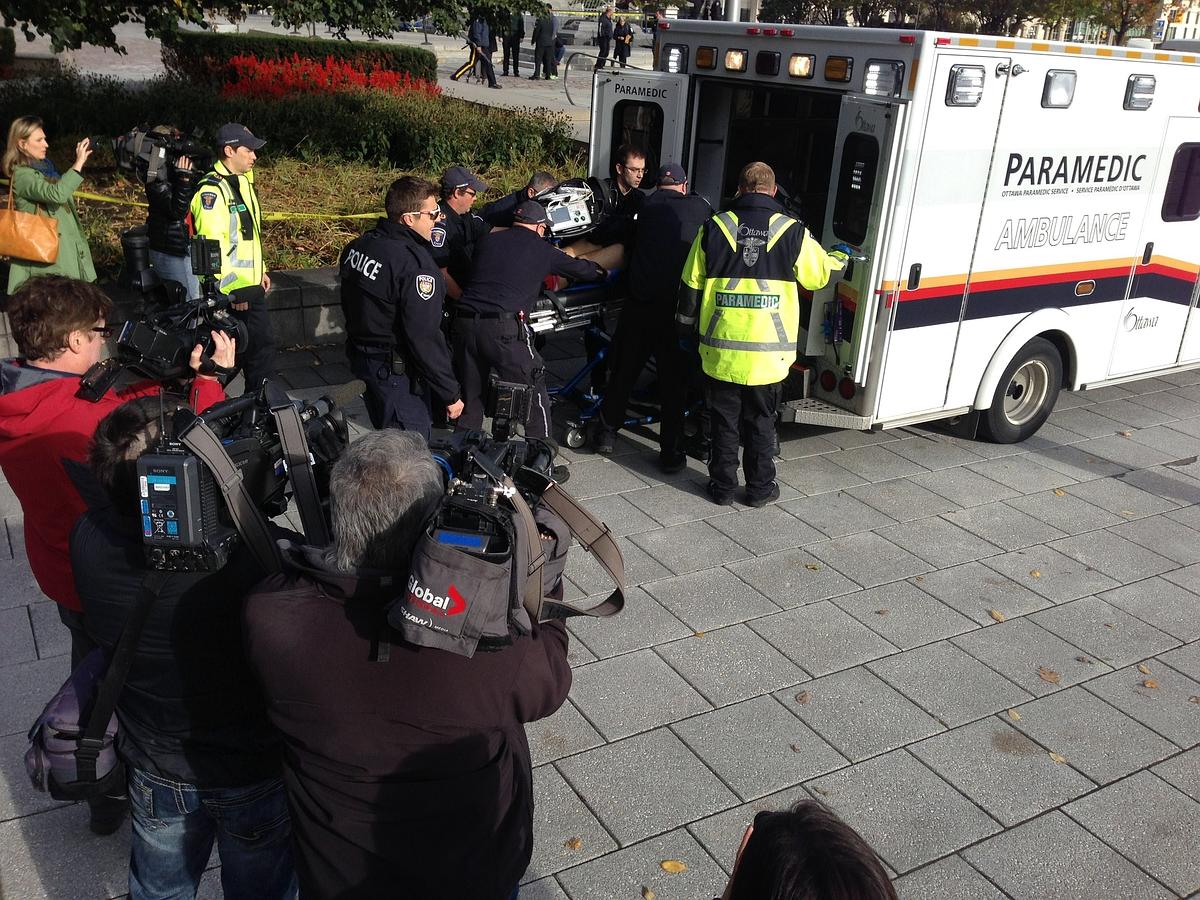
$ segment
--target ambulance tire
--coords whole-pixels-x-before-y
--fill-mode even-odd
[[[999,382],[991,406],[980,416],[980,429],[984,437],[993,442],[1003,444],[1020,442],[1031,436],[1041,427],[1052,411],[1057,400],[1062,385],[1062,361],[1058,349],[1046,339],[1038,337],[1033,339],[1023,346],[1010,363]]]

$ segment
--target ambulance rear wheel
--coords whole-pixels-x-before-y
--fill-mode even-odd
[[[1058,349],[1044,338],[1034,338],[1021,348],[1007,368],[999,382],[991,405],[981,417],[980,427],[985,437],[996,443],[1015,443],[1027,439],[1040,428],[1052,411],[1059,395],[1062,381],[1062,362]]]
[[[586,433],[582,428],[573,426],[568,428],[565,434],[565,442],[568,447],[572,449],[578,449],[584,446],[586,442]]]

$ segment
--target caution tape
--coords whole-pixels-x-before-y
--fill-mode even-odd
[[[288,212],[268,212],[263,215],[264,221],[279,221],[297,219],[374,219],[380,216],[380,212],[373,212],[353,214],[310,213]],[[83,191],[77,191],[72,194],[75,198],[139,208],[148,208],[148,204],[144,202],[109,196]],[[8,179],[0,179],[0,184],[8,185]]]

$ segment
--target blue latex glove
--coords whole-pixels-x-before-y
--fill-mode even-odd
[[[859,261],[864,261],[868,258],[861,250],[843,242],[840,242],[831,246],[829,253],[836,256],[844,260],[849,259]]]

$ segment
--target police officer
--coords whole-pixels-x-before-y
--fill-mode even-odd
[[[598,453],[612,454],[616,431],[622,426],[631,389],[652,353],[655,357],[662,416],[659,465],[667,474],[682,470],[687,461],[681,445],[687,380],[687,357],[680,351],[673,323],[680,277],[695,235],[712,211],[705,198],[687,193],[687,174],[678,163],[664,164],[657,173],[657,190],[646,200],[636,221],[628,268],[629,296],[621,311],[613,346],[613,370],[603,399],[597,428],[593,433],[593,447]]]
[[[441,214],[436,201],[436,187],[430,182],[408,175],[393,182],[385,197],[386,218],[379,219],[374,228],[348,245],[340,257],[341,301],[346,320],[348,358],[352,372],[366,383],[367,410],[374,428],[395,427],[419,432],[430,439],[432,394],[444,406],[449,419],[457,418],[464,408],[441,326],[445,288],[442,276],[429,253],[427,240]]]
[[[676,319],[682,333],[698,334],[710,422],[709,497],[719,505],[731,505],[737,484],[739,434],[744,447],[745,503],[758,508],[780,497],[774,467],[775,421],[781,385],[796,357],[800,310],[798,285],[813,291],[826,286],[832,273],[843,269],[848,254],[836,250],[827,253],[800,222],[785,214],[777,200],[774,171],[764,162],[753,162],[740,172],[738,194],[731,209],[708,220],[697,234],[684,267]]]
[[[473,279],[452,312],[451,337],[454,367],[462,385],[465,407],[457,424],[460,429],[481,429],[490,369],[502,380],[532,385],[538,389],[525,433],[533,438],[550,436],[550,405],[546,389],[543,361],[535,349],[527,320],[547,273],[588,280],[607,277],[603,269],[591,261],[574,259],[543,240],[549,223],[544,206],[528,199],[515,210],[513,228],[490,233],[478,244]]]
[[[239,346],[236,362],[245,375],[245,390],[253,393],[274,370],[275,344],[265,297],[271,282],[265,269],[261,236],[262,211],[254,188],[253,168],[257,157],[256,151],[266,143],[240,124],[228,123],[219,128],[216,137],[217,162],[198,184],[189,207],[197,236],[219,241],[222,261],[219,284],[221,292],[231,296],[231,313],[245,324],[248,336],[245,346]]]
[[[475,243],[491,229],[490,225],[471,211],[478,194],[488,190],[488,185],[464,167],[456,166],[446,170],[441,179],[441,199],[439,206],[445,218],[434,226],[430,239],[433,259],[445,277],[447,294],[456,301],[470,278]]]

